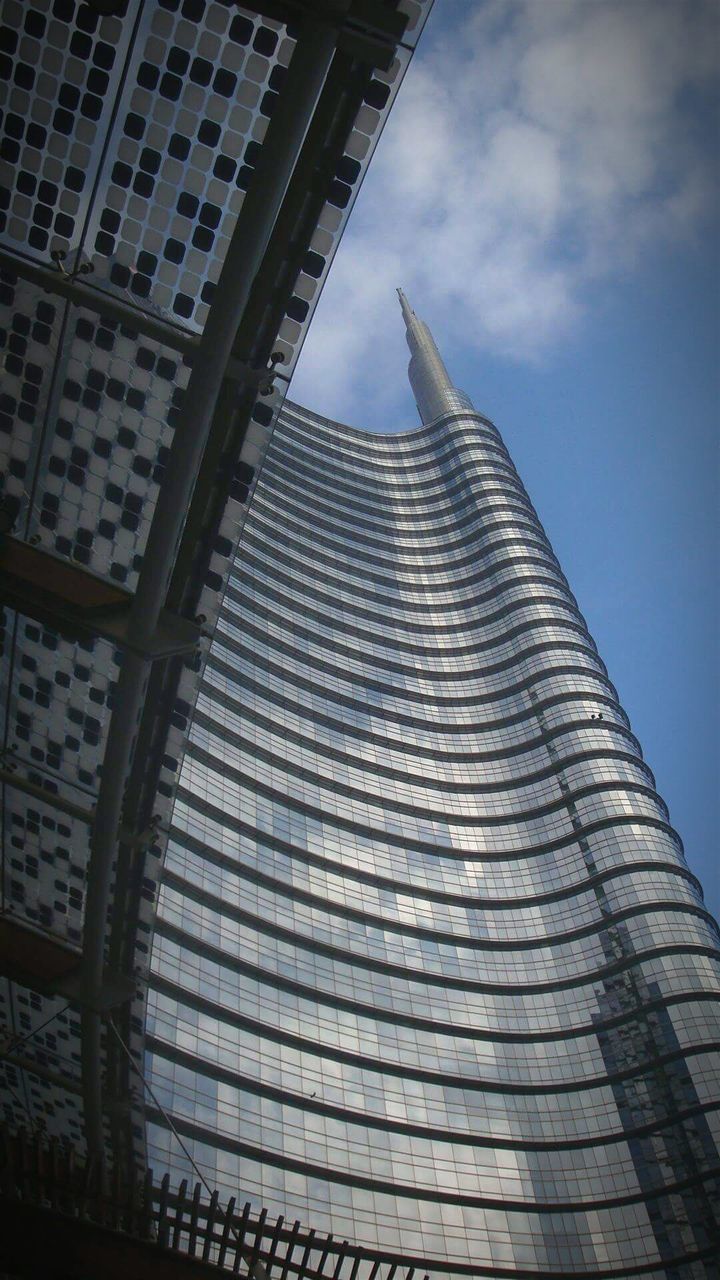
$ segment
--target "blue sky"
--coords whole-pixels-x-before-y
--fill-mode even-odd
[[[720,290],[717,75],[720,10],[713,0],[438,0],[378,148],[323,294],[291,388],[292,397],[323,413],[376,430],[402,430],[418,421],[406,379],[407,353],[394,287],[402,283],[416,311],[429,323],[454,379],[501,430],[608,667],[712,909],[720,916],[720,861],[717,850],[720,782],[719,416]]]

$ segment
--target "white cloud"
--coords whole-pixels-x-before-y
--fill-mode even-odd
[[[693,235],[713,201],[714,162],[708,155],[711,143],[698,126],[697,95],[708,88],[717,44],[718,12],[713,0],[488,0],[481,4],[437,0],[435,14],[395,105],[317,311],[292,389],[293,396],[326,413],[360,423],[367,413],[394,415],[401,402],[407,422],[407,396],[403,375],[406,355],[393,290],[401,283],[419,313],[427,316],[442,344],[460,342],[515,359],[537,360],[575,326],[592,300],[592,283],[626,271],[643,252],[667,240]]]

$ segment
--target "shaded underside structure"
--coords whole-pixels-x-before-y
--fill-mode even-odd
[[[148,1008],[149,1069],[158,1105],[148,1112],[150,1163],[181,1178],[188,1168],[164,1109],[213,1187],[242,1187],[252,1202],[438,1276],[703,1278],[718,1275],[718,934],[594,643],[498,432],[451,383],[429,331],[401,297],[411,351],[410,378],[424,426],[398,435],[372,436],[286,402],[272,440],[228,583],[182,766],[156,925]]]

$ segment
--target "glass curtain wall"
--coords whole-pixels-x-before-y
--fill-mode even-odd
[[[149,1034],[153,1087],[212,1184],[337,1237],[420,1260],[437,1275],[712,1277],[717,1197],[718,934],[584,620],[496,429],[453,389],[443,411],[415,431],[384,437],[342,426],[290,404],[283,410],[253,502],[203,682],[176,806],[154,947]],[[184,1170],[181,1154],[159,1111],[150,1111],[150,1165]]]

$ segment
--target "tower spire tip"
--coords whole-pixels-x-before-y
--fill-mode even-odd
[[[411,323],[414,318],[414,313],[408,302],[404,293],[401,287],[396,288],[406,325],[409,329]]]

